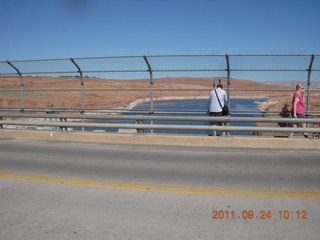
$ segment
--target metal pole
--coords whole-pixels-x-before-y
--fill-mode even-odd
[[[77,68],[80,75],[81,85],[81,112],[79,113],[83,114],[84,112],[84,82],[83,73],[81,69],[78,64],[77,64],[73,58],[70,58],[71,61],[75,66]]]
[[[153,76],[153,72],[150,64],[146,56],[143,56],[144,59],[147,65],[149,74],[150,76],[150,113],[148,114],[152,115],[154,111],[154,87]],[[151,129],[151,134],[153,134],[153,129]],[[152,119],[151,124],[153,124],[153,120]]]
[[[229,58],[228,54],[225,55],[226,59],[227,69],[226,68],[227,72],[227,91],[228,95],[227,93],[228,97],[227,95],[228,99],[228,107],[230,110],[230,91],[231,93],[230,84],[230,65]]]
[[[70,58],[71,61],[75,66],[77,68],[80,75],[81,85],[81,109],[80,114],[84,114],[84,84],[83,73],[81,69],[78,64],[77,64],[73,58]],[[82,132],[84,132],[84,127],[82,127]],[[82,120],[82,123],[84,123],[84,120]]]
[[[312,54],[308,70],[307,88],[307,111],[309,114],[310,110],[311,101],[310,96],[310,90],[311,78],[312,68],[314,60],[314,54]]]
[[[227,93],[228,107],[231,111],[230,95],[231,91],[230,86],[230,73],[231,75],[230,68],[230,63],[228,54],[226,54],[225,57],[226,57],[227,73]],[[227,136],[230,136],[230,132],[227,132]],[[228,126],[231,124],[227,123],[225,124]]]
[[[238,132],[292,132],[305,133],[303,132],[315,133],[319,133],[320,129],[318,128],[302,128],[282,127],[284,128],[276,127],[265,127],[227,126],[214,126],[192,125],[163,125],[157,124],[153,125],[147,124],[127,124],[105,123],[90,123],[68,122],[53,122],[43,121],[39,122],[15,121],[6,120],[8,121],[0,121],[0,125],[6,125],[31,126],[43,126],[66,127],[76,127],[99,128],[106,128],[140,129],[148,129],[171,130],[181,130],[204,131],[211,131],[215,130],[229,132],[227,131]]]
[[[78,114],[50,114],[50,118],[61,118],[74,119],[77,121],[81,119],[85,119],[87,120],[91,119],[102,120],[124,120],[147,121],[153,120],[160,121],[180,121],[203,122],[207,122],[212,121],[212,117],[184,116],[158,115],[160,116],[132,115],[127,115],[117,114],[113,115],[101,114],[90,114],[86,115]],[[272,123],[313,123],[320,124],[320,118],[311,118],[307,119],[303,118],[274,118],[252,117],[215,117],[215,121],[220,122],[250,122],[255,123],[259,122]],[[49,116],[46,114],[39,114],[23,113],[25,114],[18,113],[0,112],[0,118],[30,118],[46,118]]]
[[[21,94],[21,107],[20,112],[23,113],[24,111],[24,79],[21,72],[20,71],[20,70],[9,61],[7,61],[7,64],[10,66],[16,71],[20,78],[20,82]]]

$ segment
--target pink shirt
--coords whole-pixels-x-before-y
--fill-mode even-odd
[[[293,96],[292,103],[292,113],[294,109],[293,110],[293,106],[295,99],[295,98],[299,98],[299,102],[297,104],[296,109],[296,113],[299,114],[304,114],[304,100],[300,94],[299,93],[295,93]]]

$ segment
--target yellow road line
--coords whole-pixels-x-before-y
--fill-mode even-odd
[[[128,186],[143,187],[163,188],[176,189],[183,189],[196,190],[217,191],[221,191],[242,192],[252,192],[257,193],[261,192],[266,193],[299,194],[311,194],[320,195],[320,192],[295,191],[277,190],[264,190],[242,189],[236,189],[214,188],[209,188],[195,187],[173,186],[142,184],[127,183],[121,182],[100,181],[94,180],[75,179],[71,178],[62,178],[45,176],[35,175],[22,174],[12,173],[0,172],[0,177],[1,175],[10,176],[18,176],[32,178],[64,181],[80,182],[93,183],[98,183],[108,185]]]
[[[0,178],[7,179],[27,181],[49,183],[62,184],[69,185],[90,187],[101,188],[120,189],[129,190],[146,191],[159,192],[180,193],[189,194],[212,195],[235,196],[267,197],[297,198],[303,198],[320,199],[320,192],[293,191],[269,190],[236,189],[214,188],[185,187],[181,186],[172,186],[156,185],[138,184],[117,182],[101,181],[89,180],[66,178],[62,178],[43,176],[32,175],[24,174],[10,173],[0,172]]]

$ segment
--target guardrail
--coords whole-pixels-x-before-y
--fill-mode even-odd
[[[204,126],[196,125],[148,124],[144,124],[140,121],[181,121],[204,122],[209,122],[211,121],[228,123],[235,122],[256,122],[279,123],[301,123],[320,124],[320,118],[305,119],[289,118],[279,118],[229,117],[206,117],[156,116],[128,115],[130,116],[122,115],[86,115],[76,114],[72,115],[64,114],[24,114],[4,113],[0,113],[0,126],[7,125],[47,127],[60,127],[61,129],[73,127],[80,128],[102,128],[109,129],[107,128],[120,129],[132,129],[143,130],[147,129],[156,130],[180,130],[203,131],[207,131],[238,132],[274,132],[289,133],[293,132],[300,133],[320,133],[320,127],[310,128],[274,127],[252,127],[230,126]],[[141,123],[133,124],[101,123],[71,122],[62,122],[66,119],[89,120],[134,120]],[[4,117],[9,118],[48,118],[59,119],[62,120],[53,122],[49,121],[30,121],[2,120]]]
[[[142,130],[146,129],[157,130],[161,129],[176,130],[239,132],[299,132],[320,133],[319,128],[252,127],[228,126],[233,122],[298,123],[319,124],[319,118],[300,119],[274,118],[280,111],[265,111],[261,112],[251,109],[241,111],[232,109],[230,105],[234,98],[240,97],[265,98],[275,96],[284,96],[290,101],[292,96],[289,92],[293,92],[294,84],[299,83],[306,84],[306,113],[312,117],[320,117],[320,112],[316,103],[320,95],[320,54],[197,54],[195,55],[152,55],[46,59],[0,61],[0,79],[5,81],[0,90],[0,129],[4,125],[58,127],[62,129],[73,127],[77,128],[134,129]],[[160,109],[157,104],[160,97],[201,97],[208,96],[214,82],[221,80],[228,94],[228,101],[231,117],[213,118],[204,116],[206,110],[197,108],[191,109]],[[120,100],[131,95],[130,102],[139,99],[149,99],[146,109],[134,110],[129,107],[122,105],[104,107],[103,103],[107,101]],[[206,126],[193,124],[179,125],[169,121],[208,122],[213,121],[226,123],[226,126]],[[62,99],[69,94],[73,96],[73,104],[68,105],[68,101],[45,103],[56,95],[60,94],[58,100]],[[90,123],[86,121],[99,121],[128,120],[140,122],[136,124],[96,123]],[[18,121],[13,118],[37,118],[41,120],[31,121]],[[264,115],[266,117],[234,117],[236,116]],[[169,124],[154,124],[155,121],[167,121]],[[49,110],[61,114],[42,114]],[[52,122],[42,120],[48,118],[61,120]],[[125,82],[129,85],[116,86],[120,82]],[[102,98],[115,92],[117,93],[108,98]],[[123,115],[128,112],[132,114],[145,114],[143,115]],[[241,84],[254,84],[253,87]],[[45,77],[50,77],[49,81],[45,81]],[[94,97],[96,102],[90,102]],[[150,120],[150,125],[144,122]],[[108,84],[113,81],[117,83]]]
[[[121,115],[91,114],[37,114],[30,114],[4,113],[0,113],[1,118],[5,117],[14,118],[45,118],[68,119],[75,119],[88,120],[92,119],[99,120],[142,120],[146,121],[150,120],[165,121],[201,121],[208,122],[212,121],[219,122],[267,122],[276,123],[280,122],[297,123],[311,123],[320,124],[320,118],[308,118],[304,119],[300,118],[272,118],[250,117],[213,117],[183,116],[157,116],[153,115],[149,116],[139,115]]]

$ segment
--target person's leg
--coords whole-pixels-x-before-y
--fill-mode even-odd
[[[214,118],[215,117],[222,117],[222,112],[210,112],[210,116]],[[221,123],[219,122],[211,122],[210,125],[213,126],[221,126]],[[213,130],[213,136],[217,136],[217,131],[215,130]]]
[[[213,136],[214,136],[218,135],[216,134],[216,130],[213,131]],[[213,125],[211,126],[215,126],[217,125]]]
[[[222,135],[220,136],[224,137],[228,135],[226,135],[227,133],[226,132],[222,132]],[[221,126],[224,126],[226,124],[223,122],[222,121]]]
[[[303,114],[297,114],[297,117],[300,118],[305,118],[307,117]],[[306,123],[302,123],[299,125],[303,128],[306,128]],[[305,133],[303,134],[305,138],[309,138],[309,134],[307,133]]]
[[[294,132],[292,132],[289,134],[289,138],[292,138],[294,134]],[[297,124],[293,123],[292,127],[293,125],[293,128],[297,128]]]
[[[303,134],[305,138],[309,138],[309,134],[307,133],[305,133]],[[306,128],[306,123],[302,123],[302,128]]]
[[[210,117],[214,117],[213,118],[215,117],[215,113],[214,112],[210,112]],[[210,122],[210,126],[216,126],[216,123],[212,121]],[[212,136],[216,136],[216,131],[215,130],[212,132]]]

